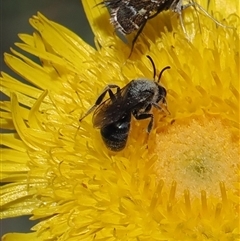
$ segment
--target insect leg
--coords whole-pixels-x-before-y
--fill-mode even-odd
[[[111,89],[113,88],[117,88],[117,93],[119,93],[120,89],[120,87],[118,85],[111,84],[107,85],[96,101],[95,104],[96,105],[102,104],[101,103],[107,92],[108,92],[111,99],[111,100],[115,100],[116,97],[114,95]]]
[[[132,43],[131,50],[130,54],[128,58],[130,58],[133,51],[134,46],[136,42],[144,27],[146,25],[147,19],[146,19],[140,27],[138,31],[137,32],[137,33],[134,37]]]
[[[199,9],[208,17],[218,25],[224,28],[229,28],[233,29],[235,28],[231,26],[227,26],[221,23],[217,20],[210,14],[199,4],[197,2],[193,2],[186,5],[197,7]]]
[[[192,0],[189,0],[189,3],[185,4],[182,3],[182,0],[180,0],[177,4],[173,11],[179,14],[180,22],[181,26],[183,30],[184,34],[186,34],[186,30],[184,25],[182,15],[182,11],[189,7],[194,7],[196,9],[198,8],[203,14],[211,19],[219,26],[223,27],[224,28],[229,28],[234,29],[234,27],[228,26],[225,25],[216,20],[213,16],[206,11],[201,5],[196,2]]]
[[[151,105],[160,110],[165,112],[165,114],[170,114],[169,110],[167,108],[167,104],[165,99],[164,97],[162,103],[164,106],[164,108],[160,107],[157,103],[151,103]]]
[[[147,16],[146,15],[145,20],[138,30],[136,35],[135,35],[133,40],[132,42],[131,51],[129,57],[130,58],[133,51],[134,46],[138,38],[146,24],[148,20],[149,20],[153,18],[159,14],[162,10],[165,10],[161,8],[159,10],[152,15],[151,16]]]
[[[150,133],[152,129],[153,125],[153,114],[147,113],[133,113],[134,117],[138,120],[140,120],[150,118],[150,121],[147,128],[147,132]]]
[[[111,89],[113,88],[117,88],[117,93],[121,92],[120,91],[120,87],[118,85],[110,84],[106,86],[102,93],[97,99],[94,105],[79,119],[80,122],[87,116],[93,112],[102,102],[107,92],[108,92],[111,99],[111,100],[115,100],[116,98],[113,93]]]
[[[187,8],[193,5],[191,4],[193,3],[190,3],[183,5],[182,0],[180,0],[177,4],[175,8],[172,10],[179,15],[180,23],[181,26],[183,31],[184,35],[187,36],[186,28],[185,28],[182,15],[182,11]]]

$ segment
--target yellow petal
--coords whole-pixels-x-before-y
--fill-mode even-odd
[[[88,1],[82,1],[83,6],[87,17],[93,32],[95,36],[97,41],[99,42],[100,46],[105,46],[113,41],[114,28],[111,26],[109,18],[110,18],[107,8],[105,6],[102,1],[98,0],[90,0]]]

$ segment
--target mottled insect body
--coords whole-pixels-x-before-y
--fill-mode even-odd
[[[178,4],[179,0],[124,0],[118,1],[120,0],[107,0],[103,2],[109,8],[111,15],[111,22],[121,33],[125,34],[129,34],[135,31],[143,28],[147,21],[155,16],[162,11],[170,9],[175,9],[177,4]]]
[[[154,116],[150,111],[152,107],[162,110],[162,109],[159,105],[160,102],[166,105],[166,97],[167,93],[165,88],[160,85],[159,81],[163,72],[171,67],[167,66],[160,73],[157,81],[141,78],[133,80],[121,89],[118,85],[108,85],[97,99],[95,103],[80,120],[81,121],[88,115],[94,111],[93,118],[93,126],[100,129],[102,138],[106,146],[113,151],[121,151],[126,145],[129,133],[130,127],[131,116],[134,116],[136,120],[146,119],[150,119],[147,129],[148,134],[152,130]],[[156,76],[156,72],[154,64],[151,58],[148,56],[153,66],[154,72],[154,77]],[[108,92],[110,98],[104,101],[103,99]],[[112,92],[113,87],[117,89],[116,93]]]
[[[215,19],[200,5],[194,1],[191,0],[185,1],[187,3],[183,3],[183,0],[105,0],[101,3],[108,7],[111,16],[110,20],[114,27],[123,34],[126,35],[133,33],[135,31],[137,31],[132,43],[132,49],[138,37],[142,31],[148,20],[153,18],[157,15],[163,11],[170,10],[178,14],[183,31],[186,36],[187,36],[186,30],[183,22],[182,15],[182,11],[187,8],[193,6],[201,11],[207,16],[212,19],[215,23],[223,27],[227,27],[220,23]]]

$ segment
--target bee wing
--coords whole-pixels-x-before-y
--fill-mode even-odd
[[[142,92],[141,95],[138,95],[133,98],[129,92],[129,86],[133,83],[131,82],[123,88],[117,93],[114,94],[115,98],[115,100],[108,99],[98,106],[93,115],[93,126],[97,128],[101,128],[118,121],[127,113],[132,112],[133,108],[140,109],[142,106],[143,108],[147,107],[142,104],[152,98],[152,94],[148,91]]]
[[[122,118],[125,112],[129,111],[128,110],[126,103],[127,103],[127,98],[126,94],[125,94],[128,88],[128,84],[125,87],[120,90],[121,91],[113,95],[117,98],[114,100],[108,99],[98,106],[93,115],[93,126],[97,128],[101,128],[105,126],[115,122]]]

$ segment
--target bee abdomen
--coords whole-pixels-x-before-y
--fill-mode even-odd
[[[129,133],[130,128],[130,124],[131,114],[128,115],[123,117],[123,118],[116,122],[101,128],[101,135],[104,142],[108,149],[112,150],[113,151],[121,151],[126,145]]]

